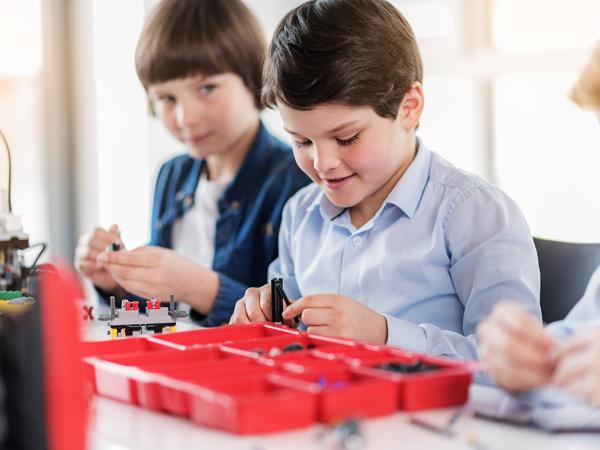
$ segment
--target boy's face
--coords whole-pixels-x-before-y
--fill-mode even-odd
[[[201,74],[154,84],[150,86],[148,93],[157,115],[173,136],[186,145],[192,155],[197,158],[204,158],[210,155],[223,154],[234,147],[248,130],[250,126],[254,126],[258,116],[253,97],[238,75],[229,73],[205,77]]]
[[[374,214],[398,180],[398,175],[411,161],[414,153],[415,141],[414,131],[422,108],[422,101],[418,111],[412,111],[408,120],[401,104],[400,112],[395,120],[381,117],[369,106],[347,106],[336,104],[322,104],[309,111],[296,110],[279,102],[278,107],[286,129],[293,138],[294,155],[298,165],[310,178],[322,188],[331,202],[340,207],[347,208],[365,208],[369,214]]]

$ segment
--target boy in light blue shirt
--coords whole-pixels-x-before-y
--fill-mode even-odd
[[[475,328],[501,299],[518,298],[526,309],[539,318],[539,269],[531,235],[519,208],[503,192],[478,177],[459,170],[425,147],[415,135],[424,106],[421,59],[413,32],[403,16],[390,4],[382,0],[320,0],[305,3],[289,13],[280,23],[268,53],[264,75],[263,101],[278,108],[287,131],[293,136],[295,162],[316,183],[301,190],[285,206],[279,240],[280,257],[270,266],[271,275],[283,278],[288,297],[298,299],[283,312],[287,321],[299,315],[309,332],[398,345],[409,350],[449,356],[476,358]],[[231,323],[243,323],[270,320],[270,287],[249,289],[236,305]]]

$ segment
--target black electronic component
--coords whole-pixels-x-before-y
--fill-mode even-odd
[[[437,370],[441,368],[437,365],[424,363],[421,359],[412,363],[385,362],[377,366],[377,368],[388,371],[399,373],[416,373]]]
[[[4,144],[8,162],[8,183],[7,196],[4,195],[5,191],[0,188],[0,291],[20,291],[26,294],[29,290],[28,280],[31,274],[36,271],[36,264],[47,247],[43,242],[30,246],[28,234],[23,233],[20,217],[12,212],[11,186],[12,182],[11,156],[9,145],[4,135],[0,130],[0,137]],[[40,246],[40,250],[31,266],[26,266],[23,251]]]
[[[283,314],[284,304],[289,307],[291,303],[285,292],[283,288],[283,278],[273,278],[271,281],[271,318],[272,322],[277,323],[282,323],[283,321],[282,312]],[[294,322],[299,323],[298,317],[294,317]]]

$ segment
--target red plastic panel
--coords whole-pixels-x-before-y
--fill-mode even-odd
[[[220,344],[228,342],[234,342],[279,335],[298,335],[297,331],[287,327],[265,324],[251,324],[249,325],[225,326],[207,329],[186,331],[169,334],[156,335],[148,338],[150,341],[169,346],[178,349],[184,349],[196,346],[210,344]]]
[[[190,416],[193,421],[200,424],[240,434],[249,434],[264,433],[308,426],[315,422],[317,411],[317,398],[311,393],[286,387],[271,381],[270,376],[258,375],[251,375],[234,380],[226,380],[210,387],[190,386],[189,392],[190,404]]]
[[[471,376],[469,363],[410,353],[396,348],[310,334],[278,325],[254,324],[183,332],[143,338],[133,338],[86,346],[86,355],[97,355],[86,359],[94,366],[100,394],[155,410],[190,418],[197,423],[238,433],[261,433],[309,425],[317,420],[328,423],[350,418],[372,417],[391,413],[397,409],[412,410],[455,405],[465,403]],[[379,366],[384,362],[411,363],[418,360],[439,366],[438,370],[405,374],[383,370]]]
[[[457,361],[403,352],[395,349],[387,355],[381,355],[365,358],[359,361],[354,360],[358,365],[356,371],[364,374],[395,382],[399,387],[398,406],[400,410],[410,411],[458,405],[466,402],[468,397],[468,391],[472,376],[467,364]],[[434,364],[441,367],[437,370],[424,372],[403,374],[388,371],[376,367],[381,364],[389,362],[398,363],[412,363],[418,360],[428,364]]]
[[[311,393],[318,398],[318,420],[324,423],[332,424],[344,419],[374,417],[393,413],[397,408],[398,385],[388,380],[370,376],[356,372],[351,369],[324,363],[321,373],[312,372],[308,377],[306,373],[282,375],[272,379],[278,384]]]

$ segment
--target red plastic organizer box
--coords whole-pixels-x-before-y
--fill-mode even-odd
[[[307,426],[317,422],[330,423],[350,418],[363,418],[390,414],[397,410],[411,411],[429,408],[457,405],[466,402],[471,376],[470,363],[411,353],[396,348],[310,334],[280,325],[263,323],[186,331],[169,334],[85,343],[85,368],[88,385],[95,393],[150,409],[185,417],[199,424],[241,434],[255,434]],[[413,373],[400,373],[382,368],[384,364],[413,364],[419,362],[436,366],[435,370]]]

